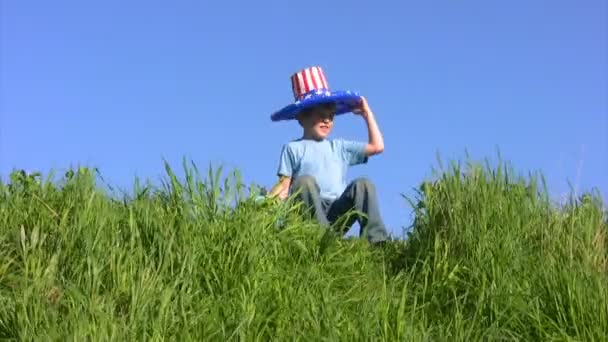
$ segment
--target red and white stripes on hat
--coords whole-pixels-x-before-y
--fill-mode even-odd
[[[292,88],[295,100],[301,100],[305,95],[311,91],[316,90],[329,90],[328,84],[324,74],[322,68],[318,66],[314,66],[302,70],[292,75],[291,78]]]

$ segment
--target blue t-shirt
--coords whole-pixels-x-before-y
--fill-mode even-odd
[[[281,152],[278,170],[278,175],[290,177],[294,179],[301,176],[308,175],[314,177],[320,188],[320,194],[322,198],[335,199],[341,195],[346,187],[346,174],[349,167],[367,162],[368,158],[365,152],[366,143],[339,139],[327,139],[319,141],[304,139],[298,139],[284,145]]]

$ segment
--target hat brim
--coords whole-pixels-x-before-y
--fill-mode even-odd
[[[326,103],[334,103],[336,106],[335,115],[339,115],[351,112],[360,104],[361,97],[357,92],[351,91],[324,91],[311,94],[310,96],[286,106],[272,114],[270,119],[273,121],[294,120],[299,112],[307,108]]]

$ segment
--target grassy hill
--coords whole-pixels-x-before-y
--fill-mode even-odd
[[[131,196],[111,196],[98,188],[94,171],[80,167],[55,180],[17,172],[0,184],[0,338],[55,340],[92,338],[96,340],[306,340],[406,340],[411,341],[528,340],[607,340],[608,325],[608,223],[602,201],[593,194],[586,194],[562,207],[553,205],[535,177],[519,177],[504,165],[493,168],[469,162],[465,168],[455,164],[421,186],[418,196],[410,200],[416,215],[413,231],[406,241],[394,240],[383,248],[371,248],[364,240],[339,238],[299,216],[297,206],[257,203],[238,177],[223,177],[212,171],[204,180],[193,166],[185,168],[186,178],[179,180],[168,166],[166,182],[157,188],[135,184]]]

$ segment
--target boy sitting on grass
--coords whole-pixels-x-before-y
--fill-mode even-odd
[[[348,229],[357,219],[361,227],[361,236],[365,235],[371,244],[382,243],[388,239],[388,234],[380,213],[374,185],[368,179],[359,178],[347,184],[346,179],[347,170],[351,166],[367,163],[369,157],[381,153],[384,148],[383,138],[374,116],[365,98],[348,91],[329,91],[323,72],[318,66],[299,71],[291,77],[293,90],[296,102],[271,115],[273,121],[297,119],[303,130],[302,137],[284,145],[281,152],[278,170],[279,181],[269,196],[284,199],[291,193],[304,203],[310,214],[325,226],[332,225],[353,209],[363,214],[349,215],[345,223]],[[362,116],[368,126],[369,142],[360,142],[328,138],[334,124],[334,116],[349,112]]]

